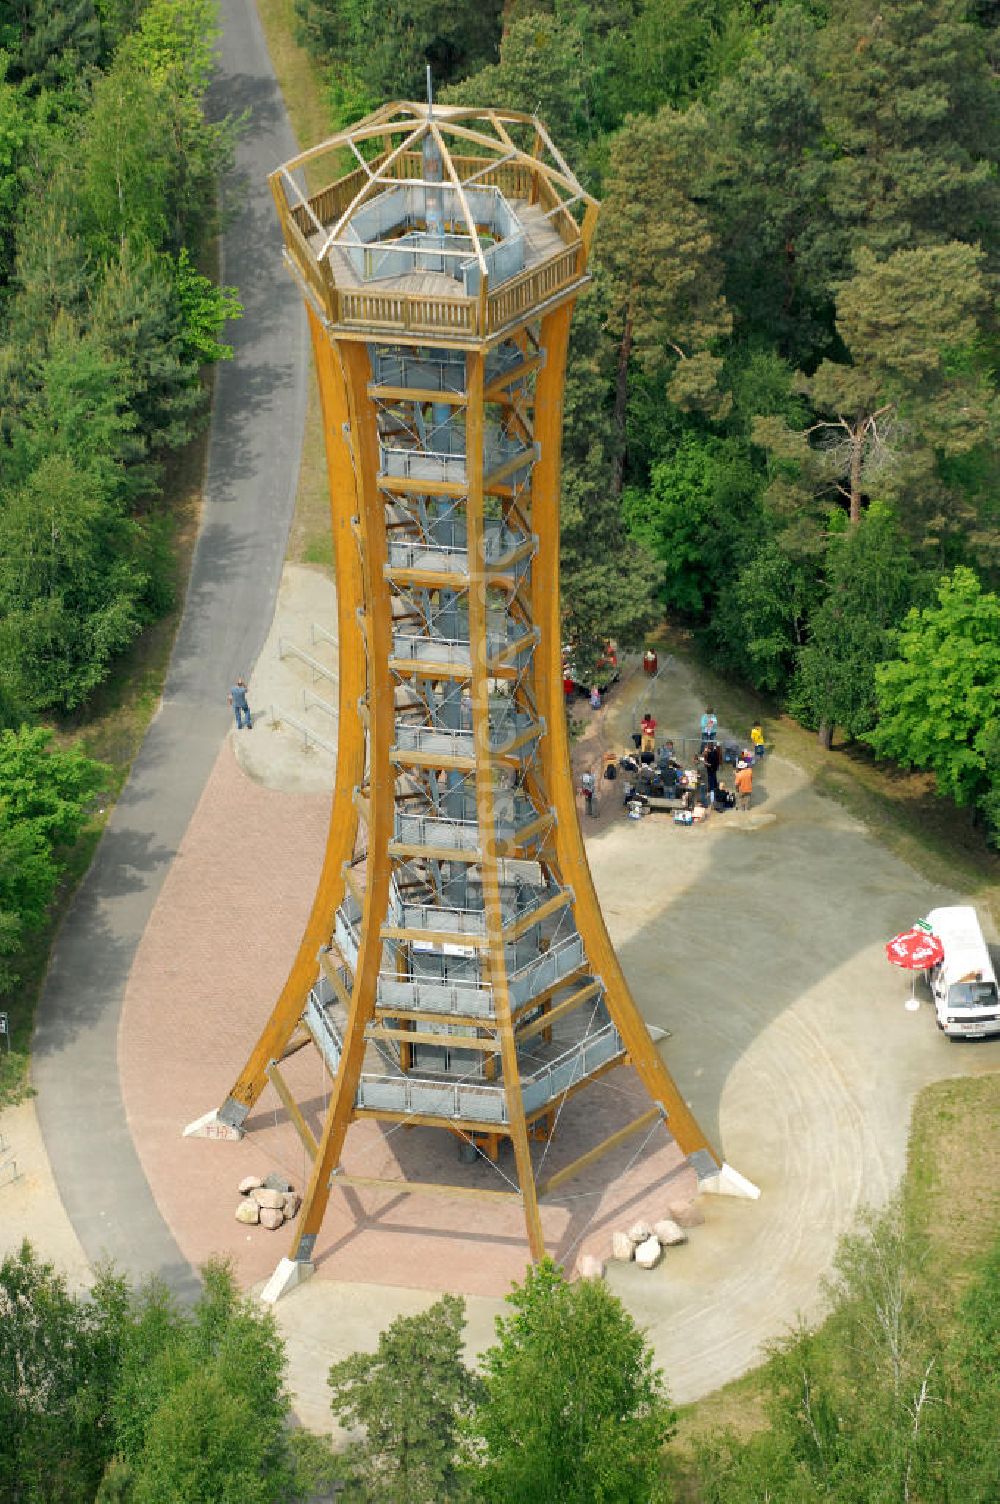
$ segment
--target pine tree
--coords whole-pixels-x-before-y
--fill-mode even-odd
[[[591,288],[581,298],[575,310],[564,396],[564,440],[561,507],[561,586],[565,637],[573,644],[574,664],[579,680],[588,681],[610,638],[624,649],[638,646],[658,614],[655,599],[658,570],[652,555],[628,535],[620,509],[611,499],[618,443],[610,409],[611,347],[603,333],[603,309],[599,289]]]
[[[731,330],[731,318],[721,291],[721,268],[707,212],[693,195],[706,170],[710,132],[708,118],[695,106],[684,115],[665,107],[653,119],[633,118],[614,139],[602,212],[594,247],[594,261],[608,301],[608,323],[617,343],[614,416],[617,432],[624,437],[629,368],[634,358],[647,373],[665,373],[667,393],[678,405],[723,416],[728,404],[717,386],[722,363],[711,347]],[[620,494],[624,472],[621,448],[615,464],[613,495]]]
[[[380,1499],[392,1504],[439,1504],[455,1495],[460,1417],[466,1415],[479,1387],[462,1360],[462,1335],[466,1312],[462,1298],[446,1294],[426,1311],[413,1317],[398,1317],[380,1336],[375,1354],[357,1353],[331,1366],[328,1381],[332,1392],[331,1407],[343,1426],[364,1427],[364,1439],[350,1446],[344,1460],[349,1482],[347,1499]]]
[[[754,442],[771,451],[780,464],[769,493],[777,508],[800,509],[810,496],[839,494],[855,527],[869,496],[900,497],[914,516],[910,530],[931,538],[932,503],[940,502],[938,457],[966,453],[987,436],[993,402],[990,379],[980,348],[980,326],[989,304],[981,251],[960,242],[895,252],[881,263],[869,252],[858,252],[855,275],[840,287],[837,298],[837,330],[848,356],[847,361],[824,360],[812,376],[800,376],[799,384],[817,415],[804,430],[792,431],[781,417],[761,418],[754,425]],[[936,532],[948,519],[937,518]]]
[[[65,89],[81,71],[99,64],[103,57],[103,40],[100,20],[92,0],[5,0],[0,6],[0,32],[4,46],[12,53],[11,80],[22,83],[29,92]]]
[[[819,101],[818,27],[798,6],[783,6],[754,38],[752,50],[733,75],[723,80],[709,107],[715,146],[710,164],[710,206],[720,254],[724,261],[726,297],[738,330],[776,343],[780,355],[796,364],[809,364],[831,341],[831,247],[825,197],[829,166],[823,147],[823,124]]]
[[[843,232],[841,275],[848,271],[850,255],[863,245],[881,258],[895,251],[959,238],[996,249],[1000,214],[1000,190],[996,175],[1000,125],[996,94],[979,31],[968,21],[966,0],[895,0],[887,6],[876,0],[834,0],[820,40],[823,124],[832,159],[829,180],[829,213]]]

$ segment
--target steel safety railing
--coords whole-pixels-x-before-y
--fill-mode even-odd
[[[394,752],[398,754],[408,752],[470,758],[475,755],[474,735],[471,729],[453,729],[431,725],[412,725],[398,722],[395,729]],[[506,746],[537,725],[531,716],[505,709],[490,712],[490,749],[495,753],[501,753]]]
[[[423,974],[402,976],[395,972],[381,975],[378,986],[379,1005],[398,1007],[402,1010],[426,1010],[430,1012],[490,1018],[494,1012],[492,992],[487,979],[480,978],[478,963],[473,957],[465,963],[476,974],[464,982],[443,974],[439,977]],[[561,980],[584,966],[585,956],[580,936],[572,936],[519,966],[515,965],[516,951],[514,947],[505,947],[508,989],[512,1006],[520,1010],[543,992],[557,987]],[[453,958],[421,956],[425,963],[437,958],[443,967],[446,962],[454,963]]]
[[[445,353],[435,357],[415,356],[400,350],[385,351],[374,347],[372,354],[373,378],[372,385],[463,394],[466,386],[466,368],[464,355],[449,355]]]
[[[391,540],[388,547],[387,570],[425,570],[437,573],[452,573],[462,576],[468,572],[468,556],[466,547],[451,547],[439,544],[432,538],[425,540]]]
[[[469,639],[429,635],[408,631],[400,631],[393,634],[392,645],[393,657],[400,659],[465,667],[472,665]],[[515,663],[525,653],[532,651],[537,640],[537,632],[526,632],[511,621],[506,631],[488,630],[486,634],[486,651],[490,660],[517,646],[519,651],[510,660]]]
[[[395,839],[401,843],[428,846],[442,846],[459,850],[476,850],[479,844],[479,830],[474,796],[462,802],[463,818],[445,813],[414,813],[397,810],[395,818]],[[528,800],[515,799],[501,791],[494,799],[494,831],[499,840],[514,839],[519,831],[539,818],[537,812]]]
[[[436,521],[423,537],[391,538],[388,547],[388,569],[429,569],[439,572],[466,573],[468,569],[467,536],[464,520]],[[523,534],[491,519],[485,524],[482,551],[486,564],[498,565],[528,542],[537,547],[536,536]],[[526,568],[530,560],[526,559],[522,566]]]
[[[334,940],[341,954],[352,969],[356,967],[360,946],[359,914],[356,918],[351,913],[346,899],[335,912],[334,927]]]
[[[584,965],[585,957],[582,938],[578,935],[571,935],[560,941],[515,971],[508,974],[508,985],[512,1006],[521,1007],[542,992],[555,985],[564,978]]]
[[[494,1085],[481,1081],[455,1081],[430,1080],[416,1075],[363,1074],[355,1104],[361,1108],[472,1122],[507,1123],[506,1094],[503,1084]],[[605,1025],[539,1068],[520,1074],[524,1110],[529,1114],[543,1109],[604,1065],[626,1054],[624,1044],[614,1024]],[[443,1047],[461,1050],[461,1044],[446,1036],[442,1041]]]
[[[330,1074],[335,1075],[339,1065],[343,1047],[343,1039],[321,998],[320,988],[317,986],[310,990],[304,1011],[305,1021],[313,1037],[323,1056]]]
[[[377,998],[380,1007],[396,1007],[404,1011],[420,1011],[488,1019],[493,1016],[492,991],[487,987],[431,978],[401,977],[395,974],[381,974],[378,981]]]
[[[438,448],[422,448],[381,443],[380,448],[380,476],[389,478],[457,483],[465,483],[467,478],[466,454],[457,450]],[[537,459],[536,446],[510,436],[490,434],[484,446],[483,473],[488,475],[519,460],[526,467]],[[456,431],[454,443],[464,442],[464,436]]]
[[[420,1115],[435,1118],[501,1124],[507,1121],[505,1094],[501,1088],[467,1082],[453,1083],[406,1077],[363,1075],[356,1101],[359,1108]]]
[[[485,934],[485,912],[480,906],[459,908],[434,904],[414,904],[403,902],[401,926],[408,929],[480,936]],[[500,883],[500,901],[502,918],[505,924],[528,917],[560,891],[553,888],[536,888],[517,880]]]
[[[469,641],[423,636],[410,632],[393,633],[393,656],[397,659],[471,668],[471,651]]]
[[[579,1042],[531,1076],[522,1076],[522,1099],[525,1112],[530,1113],[544,1107],[602,1066],[625,1053],[624,1043],[615,1025],[611,1023]]]
[[[478,822],[474,820],[464,821],[441,816],[404,813],[396,809],[394,835],[398,842],[409,845],[424,846],[443,846],[455,850],[475,851],[479,845],[479,831]]]

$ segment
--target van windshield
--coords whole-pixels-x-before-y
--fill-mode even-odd
[[[998,1001],[996,986],[991,982],[968,982],[954,984],[949,991],[949,1006],[965,1008],[975,1008],[995,1006]]]

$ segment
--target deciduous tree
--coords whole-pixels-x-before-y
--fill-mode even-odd
[[[425,95],[425,65],[430,62],[437,86],[465,76],[495,59],[500,33],[502,0],[456,0],[444,7],[436,0],[339,0],[295,0],[304,35],[315,50],[326,57],[347,61],[379,102],[389,99],[421,99]]]
[[[569,1284],[551,1260],[528,1270],[524,1281],[507,1298],[513,1314],[497,1319],[497,1343],[483,1354],[481,1361],[485,1390],[470,1427],[481,1460],[474,1481],[476,1496],[506,1504],[648,1504],[657,1496],[661,1448],[674,1429],[674,1416],[644,1337],[617,1299],[601,1281],[582,1280]]]
[[[959,565],[939,586],[936,605],[910,611],[896,635],[894,656],[875,669],[879,721],[866,738],[878,753],[893,757],[904,766],[928,769],[934,773],[938,792],[953,798],[958,805],[976,805],[993,791],[1000,780],[993,756],[1000,725],[1000,597],[984,590],[973,569]]]
[[[840,726],[852,738],[870,730],[876,718],[875,669],[892,650],[891,630],[898,625],[920,588],[920,571],[892,512],[876,504],[867,512],[858,528],[833,534],[827,546],[823,600],[810,616],[807,642],[800,652],[793,695],[796,711],[817,726],[821,744],[829,747],[834,726]]]

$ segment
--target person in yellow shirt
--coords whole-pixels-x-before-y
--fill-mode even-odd
[[[751,743],[753,747],[755,758],[762,756],[764,752],[764,736],[759,719],[754,722],[749,734]]]

